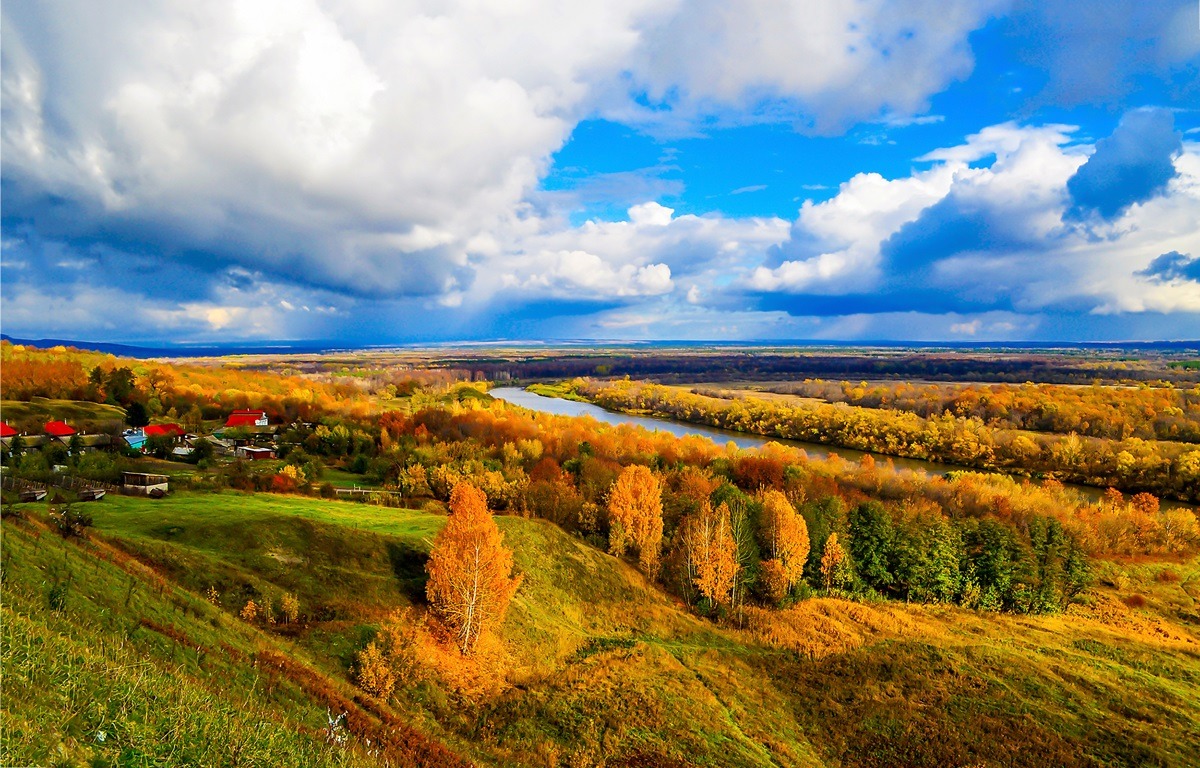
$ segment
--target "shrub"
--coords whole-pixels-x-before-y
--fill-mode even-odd
[[[396,674],[379,643],[373,640],[362,650],[356,654],[356,676],[358,684],[363,690],[374,696],[385,699],[390,696],[396,684]]]
[[[51,517],[59,533],[65,538],[82,538],[86,533],[86,529],[92,526],[93,522],[92,516],[86,512],[80,512],[72,509],[70,503],[50,513]]]
[[[1140,594],[1130,594],[1123,598],[1123,601],[1128,607],[1138,609],[1146,607],[1147,602],[1146,598]]]
[[[290,624],[296,622],[299,616],[299,602],[295,595],[289,592],[285,592],[280,599],[280,608],[283,614],[285,622]]]

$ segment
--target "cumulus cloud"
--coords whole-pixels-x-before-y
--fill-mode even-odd
[[[928,100],[974,67],[968,36],[1005,7],[1003,0],[824,3],[748,0],[735,3],[631,0],[569,5],[539,0],[517,6],[438,0],[383,6],[361,0],[102,4],[58,0],[3,5],[0,137],[4,199],[3,293],[5,329],[117,334],[315,336],[327,327],[313,318],[341,318],[358,333],[483,334],[540,316],[597,314],[609,327],[772,336],[879,332],[878,318],[926,312],[928,333],[971,327],[979,313],[1070,306],[1105,313],[1197,311],[1192,261],[1160,261],[1169,254],[1200,254],[1194,223],[1200,192],[1200,157],[1194,144],[1181,144],[1160,112],[1133,113],[1091,155],[1070,126],[1000,124],[922,157],[909,175],[854,174],[825,202],[805,202],[795,219],[679,213],[661,203],[684,191],[661,167],[593,176],[569,194],[539,190],[552,158],[582,118],[603,115],[649,131],[693,133],[733,124],[773,121],[807,132],[834,133],[860,122],[891,127],[938,122]],[[637,203],[618,221],[578,221],[579,207],[614,190]],[[1141,71],[1177,71],[1195,44],[1164,36],[1164,54],[1138,53]],[[978,327],[981,336],[1004,323],[1029,330],[1009,316]],[[1100,216],[1063,217],[1072,205]],[[1157,8],[1145,29],[1166,28]],[[119,322],[102,307],[127,306]],[[835,327],[830,314],[854,317]]]
[[[1138,271],[1137,275],[1159,282],[1180,281],[1190,281],[1200,283],[1200,258],[1193,258],[1177,251],[1171,251],[1155,258],[1145,269]]]
[[[546,271],[521,281],[511,275],[507,285],[524,289],[553,288],[572,295],[587,294],[609,297],[652,296],[670,292],[673,287],[670,268],[666,264],[658,263],[641,266],[626,264],[616,270],[595,254],[579,250],[544,254],[542,260],[548,263]]]
[[[873,119],[903,120],[926,110],[930,96],[969,74],[975,62],[966,36],[1004,5],[997,0],[969,0],[948,5],[930,0],[846,3],[794,2],[787,0],[746,0],[737,3],[706,0],[686,4],[647,29],[645,43],[634,50],[628,77],[631,86],[645,92],[644,109],[622,103],[616,111],[623,119],[670,123],[706,114],[730,122],[786,119],[804,129],[823,133],[838,132],[857,121]]]
[[[1177,174],[1172,160],[1182,151],[1181,137],[1174,129],[1173,113],[1165,109],[1143,109],[1132,111],[1124,116],[1111,136],[1098,142],[1092,155],[1067,182],[1067,188],[1074,202],[1071,214],[1079,218],[1093,212],[1106,219],[1112,218],[1133,204],[1143,202],[1166,191],[1168,182]]]
[[[544,289],[546,293],[561,296],[568,287],[572,296],[587,298],[614,296],[658,295],[672,291],[677,279],[684,278],[688,286],[725,283],[749,259],[761,258],[766,249],[787,239],[789,223],[779,218],[728,218],[720,216],[674,215],[673,209],[652,201],[629,207],[627,221],[588,221],[577,227],[564,226],[557,218],[528,218],[524,229],[510,242],[496,244],[506,268],[503,272],[479,276],[478,291],[493,294],[498,289],[522,295]]]
[[[1200,252],[1200,233],[1195,226],[1195,212],[1200,209],[1200,151],[1188,144],[1173,156],[1170,178],[1160,192],[1106,220],[1082,226],[1069,218],[1073,202],[1070,183],[1086,160],[1087,147],[1074,144],[1070,126],[1021,126],[1007,122],[970,136],[963,144],[931,152],[921,158],[935,165],[901,179],[856,177],[832,198],[820,204],[806,204],[779,253],[801,253],[805,258],[768,262],[748,272],[741,285],[763,310],[784,310],[796,315],[834,315],[864,312],[1080,311],[1103,314],[1200,311],[1200,292],[1190,280],[1194,263],[1178,254]],[[1127,139],[1104,140],[1091,156],[1114,157],[1112,146]],[[1128,136],[1129,116],[1115,131]],[[954,334],[971,328],[969,319]],[[1152,262],[1147,254],[1164,254]]]
[[[837,195],[822,203],[804,202],[787,241],[774,250],[766,265],[756,268],[748,279],[748,287],[758,291],[845,293],[872,287],[879,279],[879,247],[885,238],[947,194],[954,180],[954,167],[941,165],[902,179],[889,180],[877,173],[859,173],[841,186]]]
[[[828,8],[758,0],[699,9],[670,0],[628,0],[566,7],[546,0],[515,8],[432,1],[386,7],[350,0],[337,3],[231,2],[97,5],[73,0],[5,6],[3,13],[3,166],[6,224],[32,223],[46,237],[68,242],[108,239],[212,272],[237,265],[300,285],[361,297],[460,296],[480,288],[479,271],[505,271],[507,253],[527,250],[516,241],[527,228],[527,203],[552,156],[582,116],[606,111],[644,122],[652,116],[638,105],[647,93],[660,102],[651,112],[685,123],[736,110],[772,94],[787,108],[758,118],[810,123],[824,129],[867,115],[901,116],[922,110],[930,95],[972,68],[967,35],[987,18],[989,2],[971,2],[932,15],[929,0]],[[642,214],[667,227],[662,211],[646,208]]]

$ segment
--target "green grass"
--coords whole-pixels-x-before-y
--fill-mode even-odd
[[[267,649],[303,658],[303,653],[257,631],[182,589],[150,579],[141,569],[126,570],[100,556],[105,550],[65,541],[39,527],[5,521],[3,525],[4,567],[3,636],[4,707],[0,765],[317,765],[342,766],[373,765],[361,741],[346,748],[328,745],[319,733],[326,724],[326,702],[315,700],[292,681],[273,676],[252,662]]]
[[[338,487],[347,487],[374,488],[380,485],[364,475],[335,468],[325,468],[320,482],[329,482]]]
[[[0,401],[0,412],[4,420],[12,424],[41,424],[53,420],[63,420],[73,425],[85,422],[96,423],[108,421],[124,422],[126,412],[121,407],[84,401],[60,400],[35,397],[28,401],[20,401],[8,400]]]
[[[565,381],[551,384],[547,383],[540,383],[532,384],[526,387],[527,391],[543,396],[576,401],[581,402],[591,402],[574,391],[570,383]]]
[[[767,644],[752,632],[694,617],[630,566],[539,520],[496,518],[524,580],[501,629],[512,687],[494,699],[465,704],[433,681],[405,691],[390,704],[395,716],[481,763],[500,765],[729,765],[733,766],[1006,765],[1188,765],[1200,748],[1200,618],[1197,613],[1200,562],[1103,565],[1113,586],[1101,586],[1068,615],[1045,617],[990,616],[954,608],[890,605],[886,610],[831,601],[796,618],[795,630],[809,637],[851,638],[814,655]],[[27,681],[18,707],[5,706],[5,725],[26,761],[52,761],[61,742],[71,759],[119,755],[93,743],[102,721],[131,718],[148,764],[182,762],[181,754],[153,745],[164,729],[178,728],[195,764],[230,764],[229,742],[203,748],[199,742],[224,728],[244,735],[249,721],[268,721],[266,741],[293,765],[327,762],[308,729],[324,716],[310,689],[284,680],[270,694],[251,665],[218,659],[222,641],[246,655],[264,647],[299,661],[334,690],[350,690],[350,663],[384,615],[398,607],[423,606],[424,562],[442,515],[309,498],[230,493],[179,493],[158,501],[118,496],[90,506],[98,538],[130,554],[155,577],[132,578],[82,547],[5,522],[5,680]],[[305,627],[254,629],[233,618],[248,597],[277,599],[285,590],[299,596]],[[76,574],[64,612],[48,608],[48,590],[65,568]],[[218,678],[235,682],[203,715],[187,716]],[[139,623],[143,616],[190,638],[181,645]],[[157,687],[189,704],[178,708],[151,706]],[[101,704],[84,706],[85,720],[73,725],[76,709],[90,700],[128,702],[107,714]],[[144,659],[158,672],[141,684],[127,679]],[[1129,609],[1121,600],[1135,594],[1145,597],[1145,609]],[[199,598],[210,585],[220,592],[217,607]],[[37,518],[45,506],[21,505]]]

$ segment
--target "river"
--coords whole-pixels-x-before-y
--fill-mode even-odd
[[[493,397],[534,411],[565,416],[589,416],[601,422],[613,425],[636,425],[651,431],[663,431],[679,437],[698,436],[709,438],[720,446],[732,442],[740,448],[755,448],[774,442],[803,449],[810,457],[823,458],[834,455],[856,462],[867,454],[858,450],[732,431],[662,418],[627,414],[608,410],[592,403],[549,397],[513,387],[498,387],[489,391]],[[895,467],[938,474],[965,469],[958,466],[907,458],[875,455],[880,462],[891,461]]]
[[[591,403],[543,396],[515,387],[498,387],[489,391],[492,397],[535,411],[564,416],[589,416],[601,422],[613,425],[637,425],[652,431],[664,431],[679,437],[696,435],[708,438],[720,445],[732,442],[740,448],[754,448],[773,441],[802,449],[812,458],[824,458],[835,455],[855,463],[867,454],[853,449],[770,437],[748,433],[730,431],[668,419],[610,411]],[[971,470],[972,468],[908,458],[871,454],[881,463],[889,461],[898,469],[909,469],[924,473],[941,475],[951,471]],[[1098,501],[1103,495],[1103,489],[1066,483],[1090,501]],[[1176,507],[1196,510],[1192,505],[1163,498],[1162,505],[1163,509]]]

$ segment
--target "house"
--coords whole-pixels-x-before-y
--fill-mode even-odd
[[[238,458],[252,460],[258,460],[271,459],[275,458],[275,452],[273,448],[246,446],[240,446],[235,449],[235,454]]]
[[[215,449],[218,454],[223,455],[229,455],[233,454],[235,447],[233,443],[215,435],[205,438]]]
[[[161,498],[169,491],[169,479],[167,475],[132,472],[123,472],[121,492],[127,495],[140,495]]]
[[[20,434],[18,431],[6,422],[0,422],[0,444],[6,449],[10,446],[12,439]]]
[[[160,437],[170,438],[174,440],[184,435],[185,431],[181,426],[175,423],[157,425],[149,425],[144,428],[143,432],[147,438]]]
[[[143,451],[147,439],[147,435],[144,429],[140,428],[125,430],[122,434],[122,438],[129,448],[139,451]]]
[[[225,424],[225,428],[246,428],[250,429],[267,427],[269,424],[265,411],[259,410],[235,410],[230,415]]]
[[[45,424],[44,429],[45,434],[52,438],[64,443],[68,442],[70,438],[76,434],[75,430],[63,421],[52,421]]]

